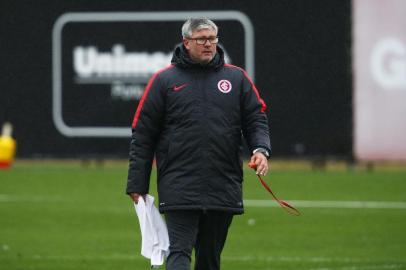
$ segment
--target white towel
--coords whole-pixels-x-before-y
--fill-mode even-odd
[[[156,207],[154,205],[154,197],[147,194],[145,197],[145,201],[141,196],[137,204],[134,203],[136,213],[138,217],[141,231],[142,239],[141,255],[151,260],[151,266],[159,266],[163,264],[165,257],[167,257],[169,253],[169,240],[167,228],[165,223]]]

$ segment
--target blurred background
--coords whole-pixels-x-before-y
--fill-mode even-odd
[[[40,1],[1,1],[1,39],[2,64],[0,68],[0,123],[11,122],[14,127],[14,136],[18,143],[17,158],[51,158],[95,156],[127,158],[131,123],[139,100],[149,77],[156,71],[170,63],[170,55],[175,45],[181,41],[180,27],[193,11],[213,19],[219,26],[220,43],[225,47],[231,63],[246,68],[254,80],[268,106],[274,155],[287,157],[298,155],[313,156],[317,155],[352,156],[353,142],[353,102],[351,38],[351,1],[258,1],[251,3],[243,1]]]
[[[148,79],[156,71],[168,65],[173,47],[181,41],[180,27],[189,16],[205,16],[213,19],[219,26],[220,41],[226,50],[229,62],[244,67],[253,78],[268,106],[274,157],[336,157],[352,161],[354,157],[369,160],[406,160],[406,81],[404,1],[376,1],[323,1],[319,0],[305,1],[172,1],[27,1],[16,0],[1,2],[0,49],[2,53],[0,72],[0,123],[9,122],[14,126],[14,136],[18,143],[17,157],[30,158],[127,157],[131,121]]]

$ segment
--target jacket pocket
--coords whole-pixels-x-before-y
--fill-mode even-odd
[[[157,166],[158,178],[164,174],[165,170],[167,167],[169,159],[169,154],[171,143],[171,137],[173,137],[173,133],[169,132],[166,138],[162,140],[156,151]]]
[[[158,170],[159,175],[163,175],[168,167],[173,161],[173,158],[176,157],[176,141],[177,135],[175,134],[179,133],[175,129],[167,133],[168,134],[167,138],[165,141],[160,151],[157,151],[157,157],[159,154],[159,158],[160,164]]]
[[[229,132],[228,137],[228,144],[230,161],[232,163],[233,167],[237,173],[238,177],[240,175],[242,180],[243,173],[242,168],[243,164],[242,157],[242,136],[240,131],[239,129],[237,130],[233,130]]]

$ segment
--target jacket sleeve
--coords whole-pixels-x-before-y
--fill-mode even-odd
[[[262,100],[256,87],[252,81],[244,70],[242,70],[243,74],[243,85],[241,101],[242,111],[242,127],[243,135],[247,142],[249,147],[250,153],[257,148],[263,148],[267,150],[269,154],[271,154],[271,150],[268,120],[265,112],[266,108],[266,103]]]
[[[159,137],[165,109],[165,97],[164,93],[165,89],[161,84],[162,84],[157,73],[150,80],[147,85],[142,98],[139,103],[132,125],[132,135],[130,144],[129,159],[129,166],[126,192],[127,194],[132,193],[147,194],[149,190],[150,177],[155,148],[157,141]]]

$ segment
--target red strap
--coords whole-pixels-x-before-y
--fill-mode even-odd
[[[277,198],[276,196],[267,183],[262,179],[260,175],[257,175],[261,183],[267,191],[271,194],[275,201],[277,201],[280,206],[286,211],[290,214],[298,216],[300,215],[300,212],[295,208],[286,202]]]
[[[271,194],[273,198],[284,210],[290,214],[298,216],[300,215],[300,212],[295,208],[286,202],[277,198],[276,196],[269,186],[262,178],[260,175],[257,175],[261,183],[266,190]],[[256,164],[250,162],[248,166],[255,170],[256,170]]]

